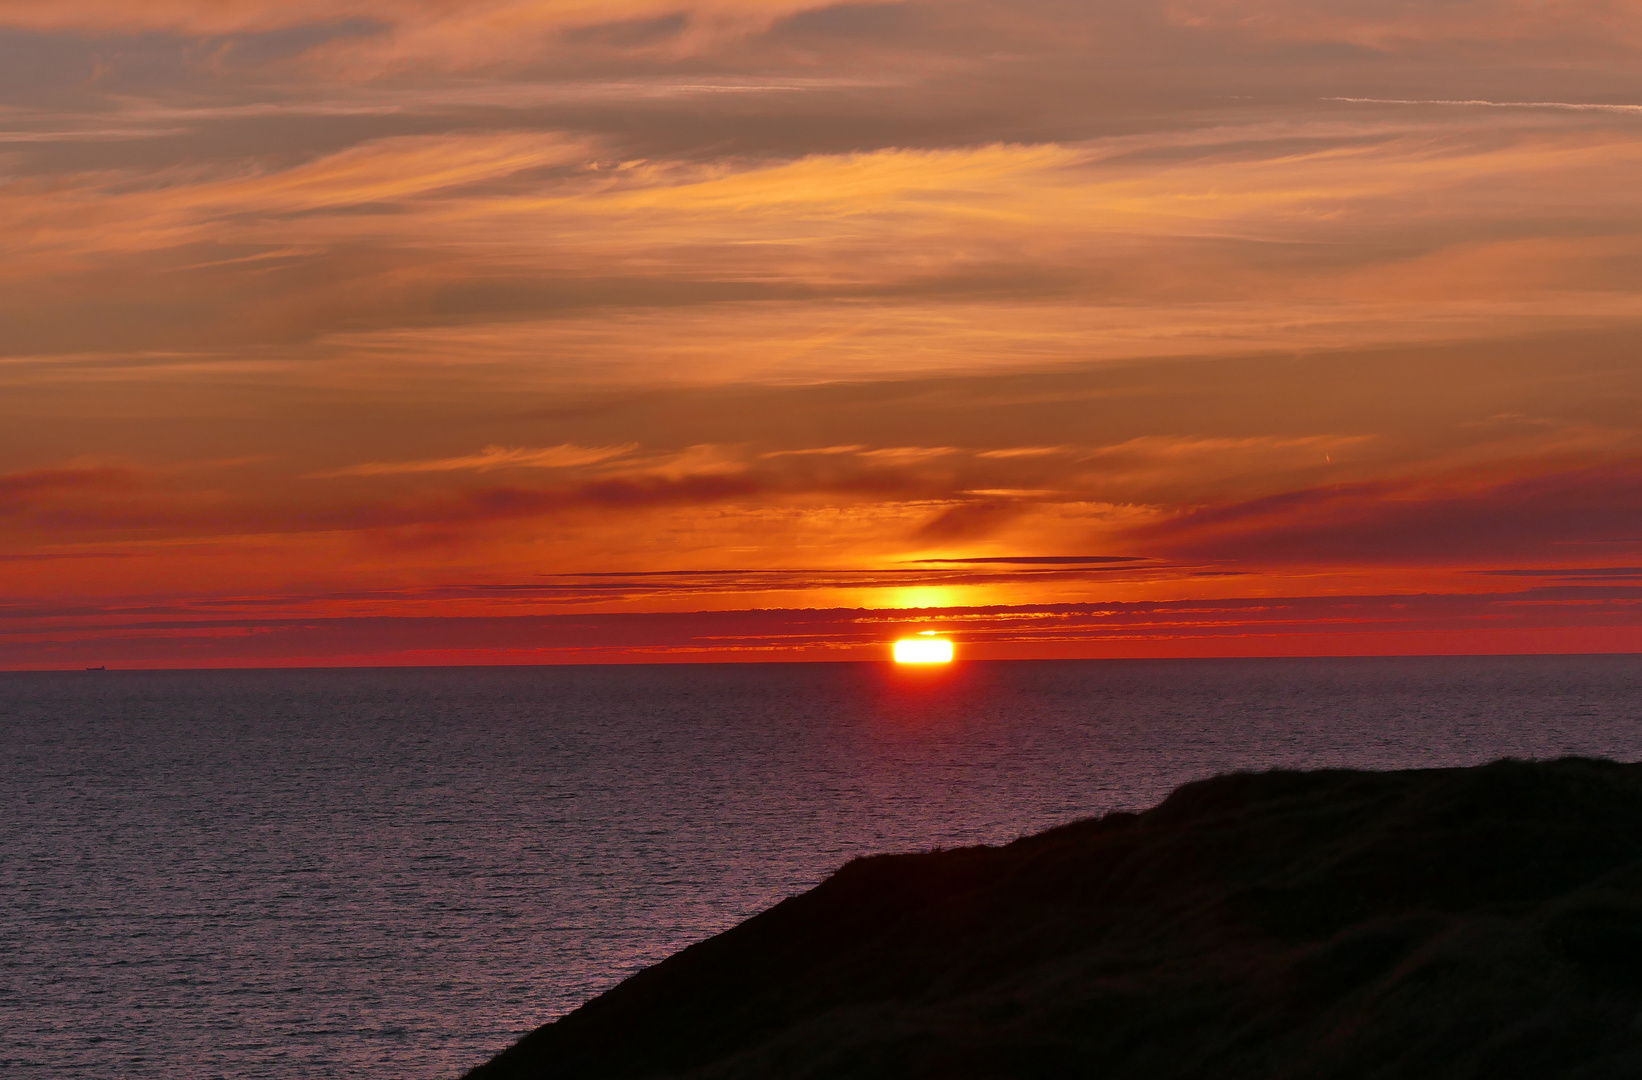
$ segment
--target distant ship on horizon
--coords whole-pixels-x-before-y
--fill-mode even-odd
[[[84,669],[87,671],[102,671],[106,670],[106,665],[100,665],[102,666],[88,667]]]

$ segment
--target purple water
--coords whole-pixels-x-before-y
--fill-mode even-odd
[[[7,1077],[453,1077],[527,1031],[652,962],[812,885],[855,854],[1002,841],[1089,814],[1152,804],[1178,783],[1228,769],[1297,766],[1407,767],[1478,763],[1505,755],[1642,757],[1642,657],[1547,657],[1480,659],[982,663],[918,674],[869,664],[0,675],[0,1067]]]

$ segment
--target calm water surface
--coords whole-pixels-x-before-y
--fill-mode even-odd
[[[805,888],[857,854],[1001,841],[1093,813],[1152,804],[1178,783],[1224,770],[1289,766],[1407,767],[1577,754],[1642,759],[1642,657],[1393,660],[981,663],[917,674],[869,664],[0,675],[0,1068],[7,1077],[453,1077],[526,1031],[664,956]]]

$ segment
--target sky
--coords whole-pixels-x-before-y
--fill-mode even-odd
[[[933,628],[973,658],[1642,652],[1642,6],[1631,0],[928,0],[847,4],[783,0],[0,0],[0,559],[0,669],[882,659],[895,636]]]

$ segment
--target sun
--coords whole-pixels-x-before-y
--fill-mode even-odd
[[[896,662],[902,664],[943,664],[953,661],[954,652],[953,643],[948,639],[936,637],[933,631],[925,631],[918,637],[898,640],[894,643],[893,654]]]

